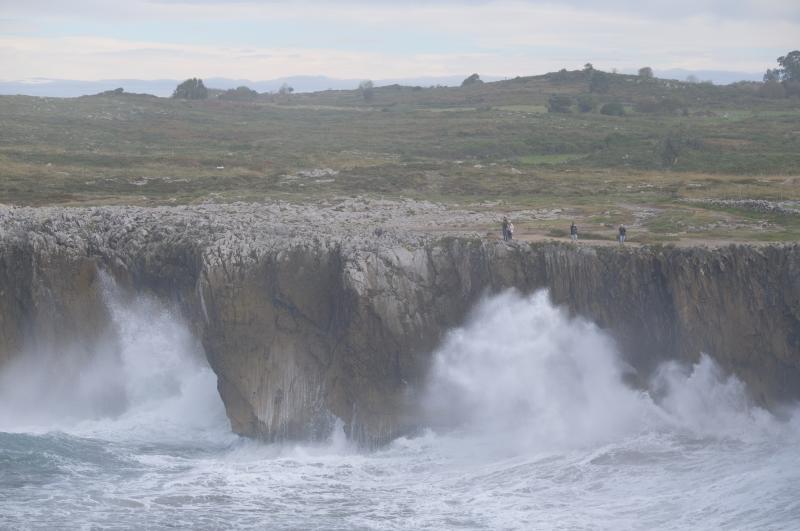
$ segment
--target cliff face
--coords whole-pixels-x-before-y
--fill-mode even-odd
[[[366,443],[383,442],[415,426],[414,399],[423,383],[431,356],[446,330],[458,325],[481,296],[511,287],[527,292],[548,287],[553,301],[597,323],[614,335],[627,359],[644,375],[659,362],[671,358],[693,360],[706,351],[748,384],[755,398],[766,405],[800,397],[800,246],[732,247],[713,250],[574,246],[560,243],[512,244],[467,237],[430,238],[391,224],[391,213],[408,207],[382,204],[371,208],[350,204],[312,210],[280,204],[156,209],[4,210],[0,224],[0,363],[23,351],[33,342],[68,336],[76,341],[102,329],[107,316],[95,284],[99,269],[108,269],[122,284],[152,292],[177,303],[202,341],[235,432],[267,439],[324,437],[338,417],[351,437]]]

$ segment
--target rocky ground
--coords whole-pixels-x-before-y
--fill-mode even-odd
[[[496,203],[483,203],[474,208],[459,208],[428,201],[411,200],[386,200],[362,197],[327,200],[304,204],[284,201],[261,203],[221,203],[209,202],[197,205],[152,207],[114,206],[68,208],[64,207],[17,207],[0,204],[0,230],[6,234],[24,232],[34,227],[46,227],[56,237],[66,241],[78,234],[90,232],[113,232],[119,236],[146,235],[152,232],[190,237],[205,244],[222,243],[226,240],[250,240],[264,245],[278,237],[289,239],[318,235],[355,242],[416,240],[445,235],[500,239],[500,221],[506,214],[516,225],[515,239],[522,241],[569,240],[566,232],[572,220],[576,220],[582,231],[580,244],[602,246],[614,244],[615,226],[600,227],[604,234],[597,234],[597,227],[588,227],[592,232],[587,239],[583,236],[586,226],[575,213],[558,208],[518,209],[508,212]],[[646,222],[660,212],[656,209],[635,209],[632,223],[628,223],[630,245],[637,245],[636,236],[646,234]],[[669,243],[681,246],[717,246],[730,244],[734,240],[714,238],[675,239]],[[795,204],[755,204],[743,206],[796,215],[800,210],[794,210]],[[537,228],[542,222],[563,224],[563,229],[555,232]]]
[[[433,202],[409,200],[396,201],[362,198],[348,198],[303,205],[289,202],[255,203],[209,203],[187,206],[151,207],[115,206],[71,208],[57,207],[17,207],[0,205],[0,229],[8,234],[43,228],[50,231],[54,237],[66,241],[82,233],[113,233],[146,236],[151,232],[180,233],[205,243],[221,243],[226,239],[249,239],[263,244],[280,236],[287,239],[312,237],[316,235],[346,240],[381,241],[425,238],[445,234],[475,237],[494,233],[499,239],[499,226],[503,213],[491,209],[471,210],[450,208]],[[511,219],[518,224],[538,220],[558,219],[562,209],[515,210]]]

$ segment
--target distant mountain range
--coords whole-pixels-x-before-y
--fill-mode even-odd
[[[696,70],[674,69],[660,70],[654,69],[654,75],[659,78],[667,79],[686,80],[687,77],[693,76],[700,81],[711,81],[715,84],[722,85],[743,81],[762,81],[764,72],[754,73],[731,71],[709,70]]]
[[[144,93],[165,97],[171,95],[174,89],[181,80],[171,79],[144,80],[132,79],[122,79],[91,81],[66,80],[38,78],[24,81],[0,81],[0,94],[11,95],[24,95],[48,97],[75,97],[95,94],[120,87],[130,93]],[[355,89],[362,79],[343,79],[310,75],[308,76],[295,76],[263,81],[254,81],[242,79],[214,78],[204,78],[205,85],[210,88],[227,89],[244,85],[261,93],[276,91],[285,83],[294,88],[295,92],[313,92],[331,89],[336,90]],[[738,81],[760,81],[763,74],[726,71],[700,71],[671,69],[669,70],[655,70],[655,75],[660,78],[684,80],[691,74],[701,81],[709,80],[717,84],[726,84]],[[411,78],[383,79],[374,81],[376,86],[396,84],[427,87],[432,85],[459,86],[467,75],[452,75]],[[483,81],[495,81],[507,79],[499,76],[482,76]]]

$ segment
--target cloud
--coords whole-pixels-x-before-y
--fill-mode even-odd
[[[353,52],[323,49],[285,48],[256,49],[204,46],[190,46],[151,42],[136,42],[86,37],[52,39],[34,38],[0,38],[0,60],[9,70],[17,73],[15,79],[42,77],[64,79],[141,78],[181,78],[194,76],[263,79],[285,76],[306,72],[334,72],[337,76],[351,78],[380,77],[404,77],[412,73],[416,75],[434,75],[451,70],[464,71],[478,63],[488,68],[495,58],[478,54],[420,54],[398,57],[372,52]],[[500,68],[510,68],[512,64],[500,62]],[[48,64],[47,70],[42,73],[41,64]]]
[[[301,74],[317,74],[357,78],[480,73],[514,76],[580,66],[588,60],[600,68],[630,69],[647,64],[657,68],[714,69],[761,71],[774,63],[774,58],[797,46],[800,29],[800,2],[779,0],[746,0],[739,2],[716,0],[674,0],[670,2],[615,0],[600,3],[587,0],[552,2],[505,0],[487,1],[415,0],[400,2],[377,0],[310,1],[129,0],[125,3],[90,0],[63,2],[0,0],[0,10],[13,20],[50,28],[31,33],[0,28],[0,53],[6,78],[57,77],[92,79],[119,77],[174,77],[194,75],[256,78]],[[108,38],[115,33],[129,38]]]
[[[480,9],[510,3],[504,0],[316,0],[309,1],[283,0],[131,0],[120,2],[110,2],[103,0],[75,0],[68,2],[57,0],[0,0],[0,8],[6,13],[19,13],[33,16],[54,15],[74,15],[79,16],[156,18],[162,20],[166,17],[217,18],[223,17],[258,16],[280,17],[282,13],[292,16],[322,10],[350,12],[359,11],[364,13],[401,10],[410,11],[427,8],[464,9]],[[568,7],[595,13],[634,15],[662,19],[683,18],[701,15],[722,19],[787,19],[800,22],[800,4],[794,0],[615,0],[520,0],[515,3],[534,8]]]

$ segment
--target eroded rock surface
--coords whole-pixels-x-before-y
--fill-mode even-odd
[[[548,287],[554,301],[606,328],[615,337],[628,360],[644,374],[665,358],[693,360],[705,351],[747,382],[755,399],[768,405],[800,397],[800,246],[734,246],[718,249],[626,248],[579,246],[554,242],[509,244],[467,233],[437,238],[423,229],[432,223],[469,224],[487,213],[449,211],[432,203],[344,200],[310,207],[285,203],[149,208],[0,208],[0,364],[23,352],[32,342],[80,340],[102,332],[109,318],[98,294],[99,270],[107,270],[122,284],[154,293],[177,304],[203,343],[235,432],[267,439],[325,437],[338,417],[351,437],[370,444],[384,441],[415,427],[414,398],[423,384],[431,355],[445,332],[459,324],[481,295],[512,287],[527,292]]]

